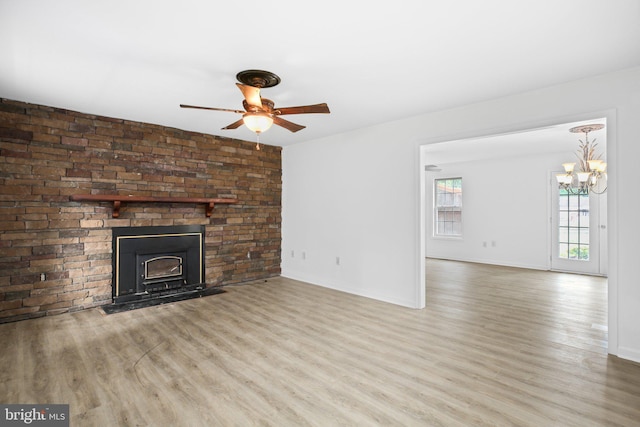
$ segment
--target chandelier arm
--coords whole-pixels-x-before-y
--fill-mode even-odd
[[[586,188],[581,187],[583,186],[575,187],[571,185],[563,185],[559,188],[563,189],[572,195],[580,195],[589,194],[589,190],[590,189]]]
[[[579,195],[581,191],[581,189],[578,189],[578,192],[575,192],[574,189],[576,188],[569,185],[564,189],[567,191],[571,194],[574,195]]]
[[[606,187],[601,191],[599,192],[592,188],[591,187],[590,191],[597,195],[599,195],[604,194],[607,190],[608,186],[604,186]]]

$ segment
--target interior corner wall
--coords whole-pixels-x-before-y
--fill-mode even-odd
[[[609,297],[617,306],[614,317],[609,319],[610,352],[623,357],[640,361],[640,289],[637,285],[640,267],[636,259],[640,228],[636,218],[640,208],[640,198],[617,196],[634,193],[640,146],[637,142],[637,121],[640,116],[640,67],[629,69],[454,109],[426,114],[334,136],[285,147],[283,151],[283,240],[282,275],[410,307],[421,307],[424,285],[421,271],[423,230],[421,189],[425,173],[420,171],[420,145],[521,130],[587,118],[605,111],[615,110],[615,120],[608,122],[609,204]]]

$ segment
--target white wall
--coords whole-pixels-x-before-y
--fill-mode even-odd
[[[282,275],[411,307],[422,307],[424,302],[424,221],[423,202],[424,172],[420,170],[420,145],[491,134],[511,132],[599,116],[607,117],[607,157],[609,165],[609,322],[609,351],[622,357],[640,361],[640,264],[637,260],[637,245],[640,240],[640,225],[636,219],[640,208],[640,198],[635,197],[637,161],[640,157],[640,147],[637,124],[640,119],[640,67],[459,108],[413,117],[323,139],[286,147],[283,151],[283,250]],[[335,256],[341,256],[341,266],[335,266]],[[306,260],[299,257],[302,251],[306,251]]]
[[[419,268],[413,253],[406,251],[407,241],[416,246],[415,225],[418,213],[416,196],[414,192],[417,164],[414,145],[410,144],[393,144],[380,139],[373,128],[350,135],[346,141],[337,138],[286,147],[283,151],[283,239],[282,268],[284,276],[412,307],[416,304],[415,287],[415,275]]]
[[[550,243],[549,217],[551,200],[549,182],[553,171],[562,170],[561,163],[575,159],[575,150],[563,154],[553,153],[484,160],[480,161],[439,164],[441,172],[426,172],[426,195],[425,224],[426,256],[431,257],[539,269],[549,269]],[[434,238],[432,201],[434,179],[449,177],[463,177],[463,238]]]

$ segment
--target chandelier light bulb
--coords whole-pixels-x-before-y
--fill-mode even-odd
[[[577,174],[579,182],[582,183],[584,183],[588,181],[591,174],[588,172],[578,172]]]
[[[562,165],[566,173],[569,174],[573,173],[575,167],[575,163],[573,162],[574,163],[568,162],[570,163],[563,163]]]
[[[589,170],[592,171],[597,171],[602,163],[603,163],[602,160],[595,159],[593,160],[588,160],[587,162],[589,166]]]

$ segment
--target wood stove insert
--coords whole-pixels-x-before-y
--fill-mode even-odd
[[[177,294],[201,291],[205,288],[204,247],[205,232],[204,226],[190,226],[119,227],[113,228],[113,303],[121,303],[173,296]]]

